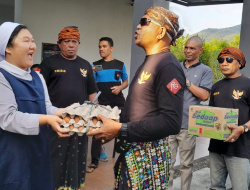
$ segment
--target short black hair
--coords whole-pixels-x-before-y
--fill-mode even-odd
[[[104,41],[108,41],[109,44],[112,48],[114,44],[112,39],[109,37],[103,37],[101,38],[100,38],[99,42]]]
[[[31,69],[36,68],[40,68],[40,64],[33,64],[31,68]]]
[[[198,46],[200,46],[201,49],[203,47],[203,43],[204,43],[202,39],[197,35],[190,37],[186,42],[186,43],[190,41],[195,41],[196,42]]]
[[[16,37],[21,30],[24,29],[28,29],[26,26],[22,25],[18,25],[13,31],[8,41],[7,46],[8,47],[12,47],[13,46],[13,42]]]

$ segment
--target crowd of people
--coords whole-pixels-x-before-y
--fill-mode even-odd
[[[176,40],[183,35],[184,30],[179,28],[178,15],[162,7],[151,7],[146,10],[135,30],[135,44],[143,49],[146,55],[129,85],[129,90],[126,101],[122,92],[128,85],[128,76],[123,62],[113,58],[112,54],[114,43],[110,37],[104,37],[99,40],[99,53],[102,58],[92,64],[77,55],[80,42],[80,33],[77,26],[70,26],[62,28],[58,35],[57,43],[61,52],[45,59],[38,65],[33,64],[36,45],[33,37],[27,27],[19,23],[5,22],[0,26],[0,87],[1,91],[0,108],[0,189],[7,190],[17,189],[22,190],[80,190],[85,184],[85,178],[86,172],[92,173],[98,166],[100,159],[104,158],[101,154],[105,151],[103,145],[115,138],[119,140],[115,147],[120,154],[114,167],[115,180],[114,185],[114,190],[143,189],[172,189],[173,185],[174,166],[178,148],[180,157],[181,182],[180,186],[182,190],[189,190],[191,186],[196,137],[188,134],[188,109],[190,105],[199,105],[201,101],[209,100],[209,106],[239,109],[239,118],[237,126],[227,126],[232,130],[232,134],[224,141],[211,139],[208,149],[209,154],[211,190],[227,190],[225,185],[228,175],[231,180],[233,190],[248,190],[250,183],[250,109],[250,79],[239,72],[245,67],[246,62],[244,54],[240,49],[232,47],[224,47],[218,56],[218,63],[221,71],[225,78],[212,85],[213,74],[211,68],[203,64],[199,58],[203,50],[203,40],[197,36],[192,37],[187,40],[184,48],[185,60],[180,63],[174,54],[170,52],[170,47],[176,45]],[[102,121],[102,127],[98,130],[92,131],[82,136],[75,134],[71,135],[64,129],[59,126],[65,122],[62,118],[62,113],[71,105],[78,102],[82,104],[87,100],[92,101],[96,99],[98,90],[102,92],[98,99],[101,105],[117,106],[122,110],[119,123],[98,114],[97,118]],[[88,136],[92,136],[91,163],[87,166]],[[238,92],[237,97],[233,92]]]

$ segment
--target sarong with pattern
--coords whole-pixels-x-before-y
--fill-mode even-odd
[[[116,178],[115,187],[116,190],[126,190],[130,189],[137,190],[165,190],[168,188],[169,172],[169,168],[171,164],[171,151],[169,143],[167,138],[151,142],[146,142],[132,143],[130,149],[125,153],[121,153],[117,161],[114,169]]]

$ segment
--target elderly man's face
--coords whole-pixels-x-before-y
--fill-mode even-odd
[[[240,71],[240,66],[241,66],[239,62],[235,59],[230,57],[231,56],[224,56],[220,58],[221,60],[219,64],[220,68],[221,71],[223,75],[225,75],[226,78],[235,78],[239,76],[240,74],[239,69]],[[233,60],[231,63],[230,59],[234,59]],[[228,60],[227,62],[227,58],[229,58]]]
[[[75,39],[65,39],[63,40],[58,44],[64,57],[69,58],[67,59],[72,59],[76,57],[78,50],[79,45],[79,41]]]
[[[135,44],[145,49],[153,47],[157,42],[157,37],[159,33],[160,27],[158,24],[153,21],[149,22],[147,22],[147,25],[143,25],[143,27],[140,23],[137,25],[137,29],[135,32],[134,39],[135,37]],[[150,20],[152,19],[146,15],[145,15],[141,18],[147,18]]]

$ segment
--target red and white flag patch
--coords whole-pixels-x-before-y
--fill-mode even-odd
[[[179,82],[174,78],[171,82],[166,85],[167,88],[174,94],[175,94],[182,88]]]

